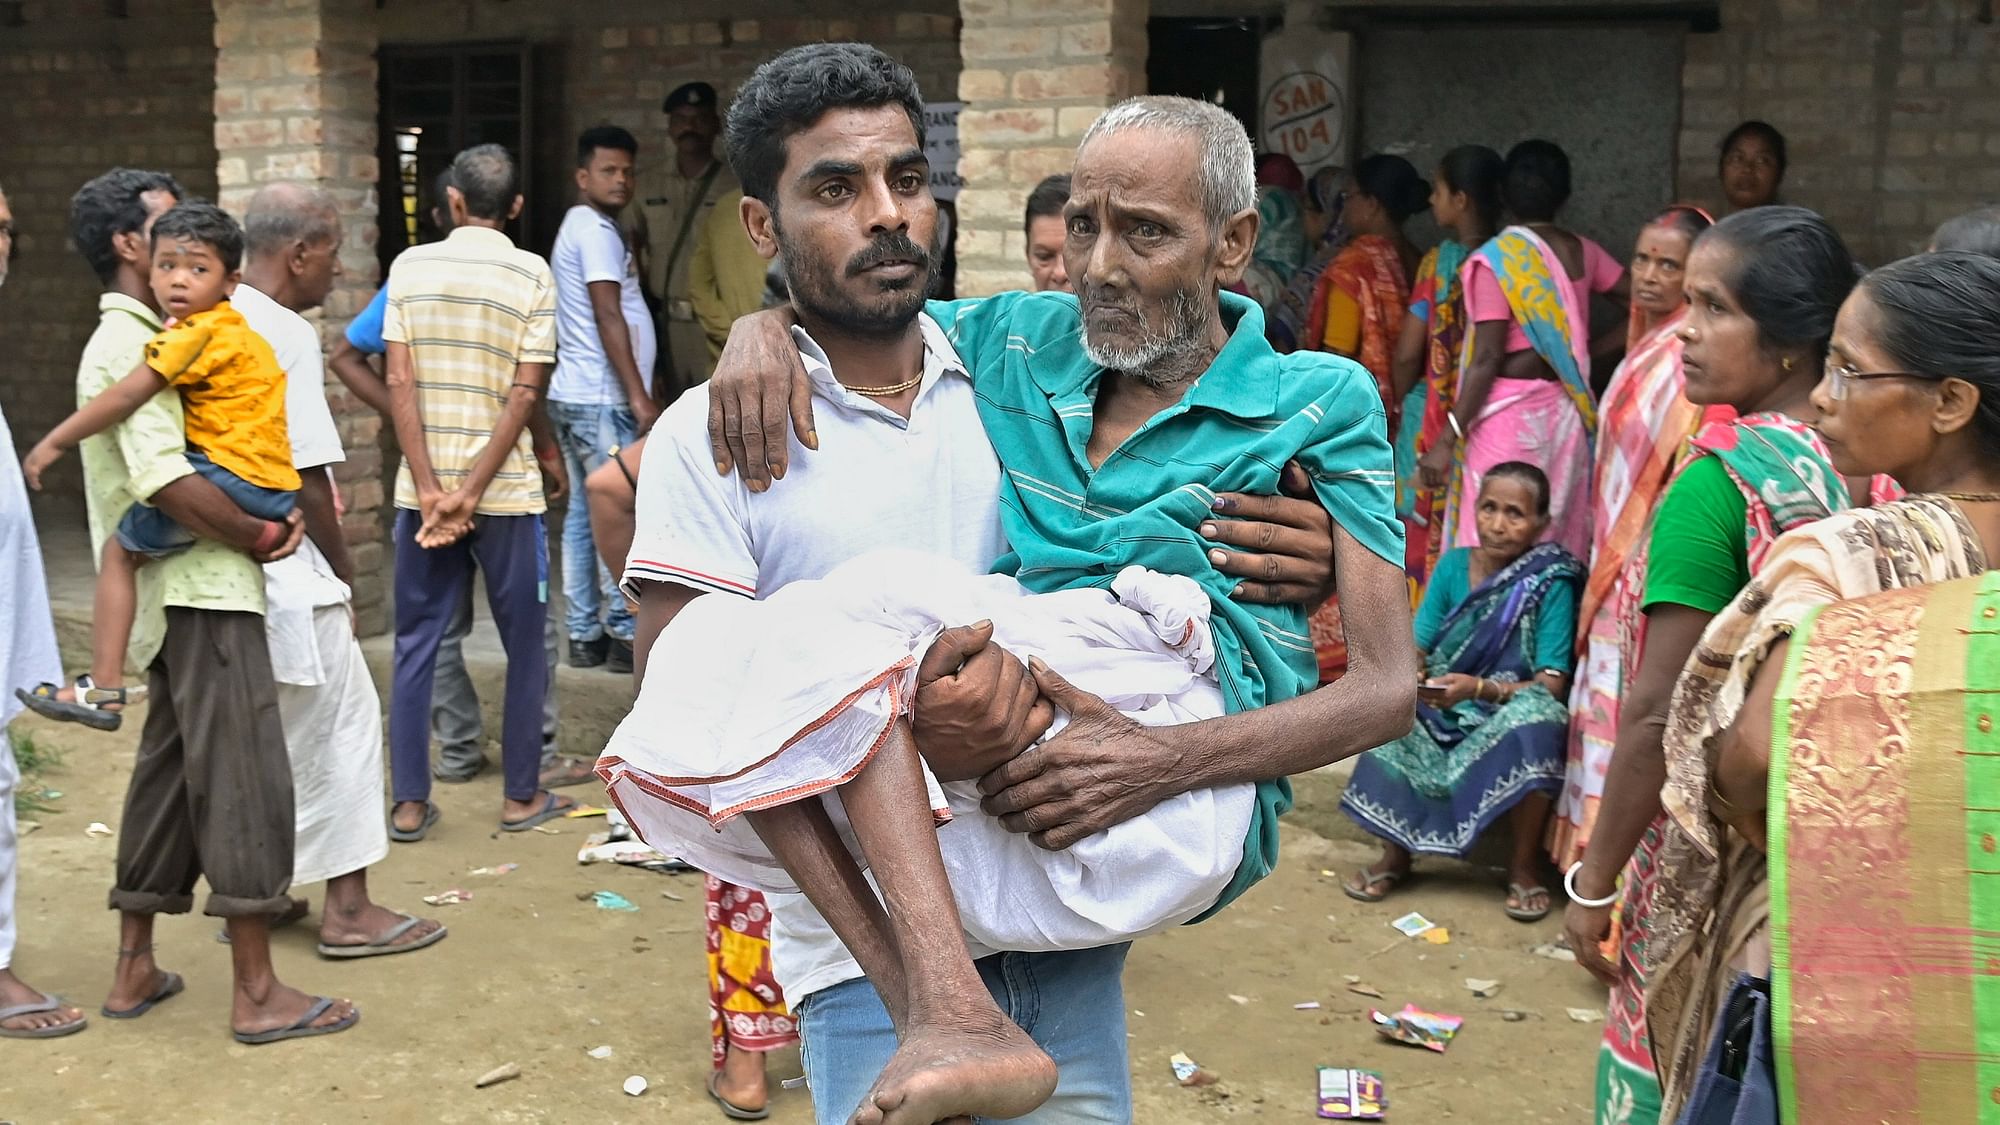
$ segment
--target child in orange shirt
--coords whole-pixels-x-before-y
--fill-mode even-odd
[[[233,218],[211,203],[189,200],[162,215],[153,225],[151,286],[168,325],[146,345],[144,360],[133,371],[56,427],[32,449],[22,464],[27,482],[39,491],[41,474],[68,449],[125,421],[157,393],[173,387],[181,393],[190,465],[251,516],[283,522],[295,507],[300,478],[293,464],[285,414],[285,375],[270,347],[228,303],[240,275],[245,235]],[[103,548],[98,579],[91,674],[79,678],[68,701],[63,688],[49,684],[17,693],[26,705],[44,716],[110,730],[120,726],[123,705],[139,700],[142,689],[124,687],[124,662],[136,609],[136,571],[144,560],[168,557],[191,548],[197,537],[158,509],[134,503]]]

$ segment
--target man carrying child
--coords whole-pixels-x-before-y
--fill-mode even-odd
[[[298,546],[302,527],[296,513],[275,521],[253,516],[189,461],[190,446],[218,465],[254,458],[273,440],[287,469],[282,373],[205,380],[204,393],[276,396],[229,406],[222,416],[255,420],[253,436],[202,429],[182,390],[153,394],[82,446],[93,544],[107,545],[132,506],[145,504],[193,536],[184,551],[139,566],[131,656],[148,671],[151,701],[118,833],[117,873],[109,904],[121,915],[117,970],[101,1014],[114,1019],[136,1018],[184,989],[181,978],[154,963],[154,915],[189,911],[195,882],[205,876],[211,888],[205,912],[224,918],[231,941],[234,978],[230,1025],[239,1042],[261,1043],[346,1030],[360,1018],[350,1001],[308,995],[277,980],[270,958],[269,919],[288,908],[294,834],[292,782],[265,633],[262,562],[287,556]],[[219,373],[247,371],[244,357],[222,349],[258,349],[234,332],[215,331],[191,355],[175,354],[163,340],[162,307],[186,323],[225,304],[241,251],[241,230],[213,209],[194,205],[156,231],[181,198],[179,186],[162,174],[117,169],[83,186],[72,203],[72,238],[105,285],[98,324],[78,368],[78,402],[87,407],[152,358],[169,370],[152,375],[161,382],[193,366]],[[152,529],[178,541],[158,519]]]

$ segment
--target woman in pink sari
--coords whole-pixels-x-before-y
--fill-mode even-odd
[[[1597,406],[1589,381],[1592,346],[1588,306],[1592,294],[1608,294],[1622,305],[1628,297],[1625,271],[1602,247],[1555,224],[1556,215],[1570,194],[1570,164],[1562,149],[1549,141],[1531,140],[1518,145],[1508,154],[1502,196],[1517,222],[1473,253],[1463,270],[1466,315],[1471,324],[1456,404],[1448,418],[1453,435],[1424,456],[1428,477],[1443,479],[1455,464],[1460,467],[1458,488],[1448,500],[1445,549],[1478,541],[1473,503],[1486,470],[1505,461],[1522,460],[1542,468],[1552,484],[1550,538],[1581,558],[1589,553],[1591,516],[1589,496]]]
[[[1570,698],[1572,714],[1566,779],[1551,830],[1550,853],[1564,871],[1581,856],[1594,820],[1617,732],[1618,702],[1627,678],[1621,657],[1615,591],[1650,524],[1652,514],[1687,441],[1702,419],[1702,411],[1685,397],[1680,328],[1687,316],[1683,276],[1694,239],[1712,224],[1708,215],[1695,207],[1669,207],[1641,231],[1630,266],[1632,305],[1626,356],[1607,387],[1600,412],[1592,495],[1593,527],[1589,577],[1579,605],[1579,674]]]

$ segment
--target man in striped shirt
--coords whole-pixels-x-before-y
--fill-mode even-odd
[[[491,144],[472,147],[455,158],[448,198],[455,227],[446,240],[406,250],[390,268],[384,335],[392,418],[404,458],[396,483],[395,563],[396,639],[389,733],[394,800],[390,835],[400,842],[420,841],[439,814],[429,799],[428,722],[438,645],[475,569],[484,575],[491,610],[508,657],[502,738],[504,801],[499,825],[507,831],[524,831],[574,805],[539,786],[541,705],[549,672],[540,652],[547,615],[546,503],[526,426],[548,381],[555,350],[555,289],[547,261],[514,245],[502,229],[522,207],[516,168],[505,149]]]

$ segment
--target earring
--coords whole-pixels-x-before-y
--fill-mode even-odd
[[[1789,372],[1794,368],[1794,357],[1787,356],[1782,358],[1781,362],[1781,366],[1784,371]]]

